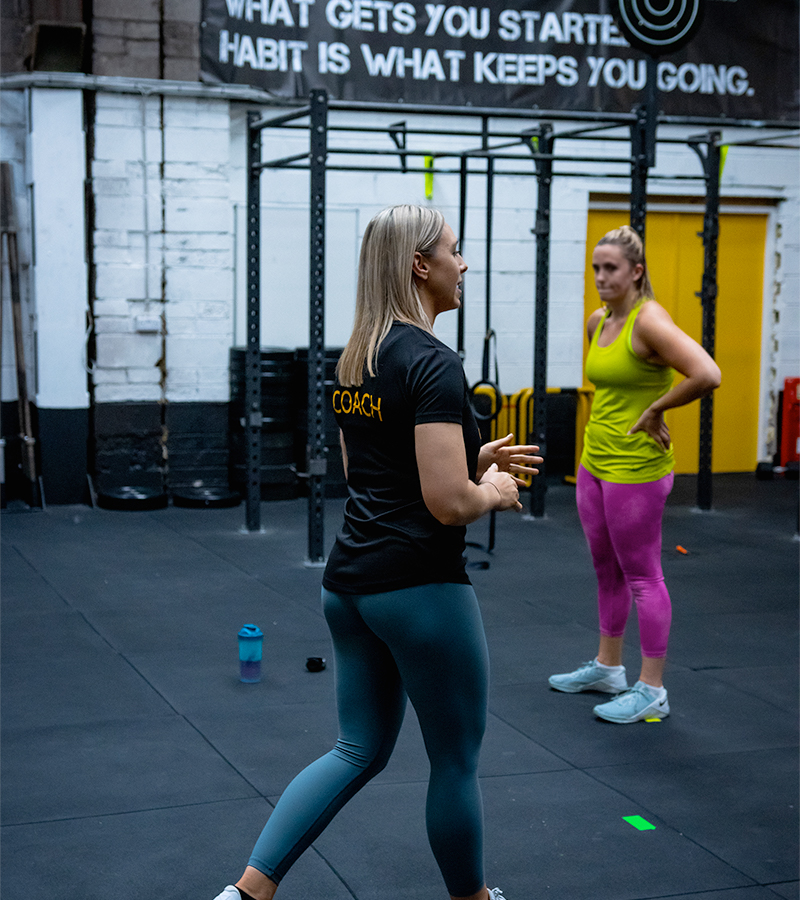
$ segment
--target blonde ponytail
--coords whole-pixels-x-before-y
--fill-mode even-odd
[[[654,293],[650,280],[644,252],[644,247],[640,236],[630,225],[624,225],[605,234],[598,242],[597,246],[609,244],[618,246],[629,263],[633,266],[640,264],[644,267],[642,274],[635,284],[637,301],[644,299],[654,299]]]

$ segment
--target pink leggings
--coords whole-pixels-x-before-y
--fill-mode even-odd
[[[663,511],[674,480],[673,472],[657,481],[639,484],[619,484],[598,479],[580,465],[577,480],[577,507],[592,557],[598,581],[598,599],[600,631],[603,636],[618,637],[623,636],[634,598],[637,606],[642,656],[659,659],[666,655],[671,619],[671,602],[664,580],[661,564],[661,531]]]

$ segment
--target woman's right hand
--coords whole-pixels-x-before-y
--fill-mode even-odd
[[[498,494],[497,502],[492,508],[500,511],[512,509],[519,511],[523,508],[519,500],[519,492],[516,479],[507,472],[499,472],[497,464],[493,463],[486,471],[480,480],[479,485],[491,484]]]
[[[664,415],[662,411],[656,411],[648,407],[634,425],[630,429],[627,434],[632,435],[639,432],[644,432],[649,435],[658,446],[665,452],[669,450],[670,446],[670,434],[669,429],[664,419]]]
[[[454,526],[468,525],[492,510],[521,509],[517,485],[512,474],[498,470],[497,464],[490,465],[477,484],[470,476],[462,427],[460,423],[432,422],[415,425],[415,450],[423,500],[429,512],[443,525]]]

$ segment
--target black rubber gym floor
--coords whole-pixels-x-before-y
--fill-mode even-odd
[[[264,503],[262,535],[243,532],[244,509],[117,512],[72,506],[2,514],[2,893],[5,900],[52,897],[66,900],[209,900],[238,876],[271,806],[291,776],[335,740],[332,667],[313,675],[304,668],[307,656],[330,656],[327,630],[319,609],[320,570],[306,567],[306,500]],[[491,716],[482,759],[488,880],[513,900],[638,900],[667,897],[700,900],[795,900],[798,896],[798,600],[797,483],[716,475],[713,512],[694,510],[695,479],[679,477],[665,516],[663,560],[675,613],[666,681],[673,715],[662,722],[620,726],[596,720],[591,709],[604,694],[564,695],[548,689],[547,675],[573,668],[596,653],[595,580],[575,510],[573,487],[550,485],[545,520],[500,514],[494,554],[470,548],[470,560],[492,562],[470,572],[483,608],[492,661]],[[278,896],[291,900],[431,900],[446,896],[424,834],[425,755],[411,710],[389,767],[354,799],[285,879]],[[251,621],[265,632],[264,679],[256,686],[239,683],[236,633]],[[633,620],[628,634],[629,681],[638,675],[638,638]],[[336,499],[326,509],[326,544],[332,541],[342,510]],[[487,542],[486,520],[469,529],[472,541]],[[652,826],[639,830],[626,819],[635,816]]]

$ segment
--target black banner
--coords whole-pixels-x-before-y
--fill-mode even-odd
[[[280,97],[305,98],[312,88],[325,88],[333,99],[481,107],[610,112],[626,112],[643,99],[647,65],[643,54],[629,46],[614,18],[620,6],[613,0],[506,0],[469,6],[446,2],[395,2],[391,0],[203,0],[201,51],[202,78],[207,82],[252,85]],[[682,49],[658,58],[660,111],[670,115],[789,121],[798,120],[798,0],[706,0],[703,21],[694,39]]]

